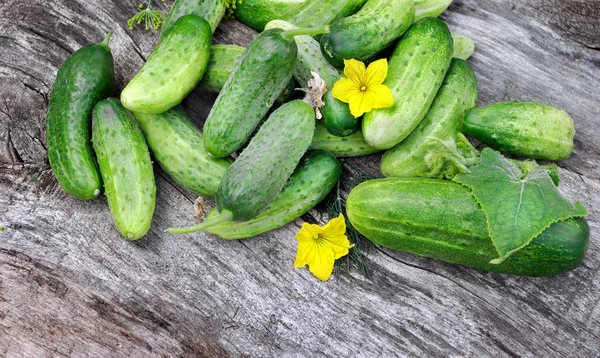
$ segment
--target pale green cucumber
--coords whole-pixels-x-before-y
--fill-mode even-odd
[[[327,151],[337,157],[353,157],[369,155],[379,152],[379,150],[372,147],[365,141],[360,129],[350,135],[342,137],[331,134],[322,124],[317,124],[314,134],[310,149]]]
[[[453,57],[459,59],[466,60],[471,57],[475,50],[475,46],[473,40],[465,36],[458,34],[454,33],[452,34],[453,42]]]
[[[204,18],[209,24],[213,33],[224,16],[227,4],[230,0],[176,0],[164,21],[162,25],[161,34],[162,34],[175,23],[176,20],[185,15],[192,14]]]
[[[424,18],[429,17],[437,17],[443,13],[451,4],[454,0],[413,0],[415,8],[415,22],[419,21]]]

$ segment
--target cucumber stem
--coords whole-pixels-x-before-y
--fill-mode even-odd
[[[223,222],[230,221],[233,219],[233,214],[227,210],[223,210],[219,215],[215,217],[211,220],[206,220],[203,222],[193,226],[180,228],[167,228],[166,232],[177,235],[188,234],[204,230],[213,226],[215,226]]]
[[[113,33],[113,31],[111,30],[109,30],[105,38],[101,44],[107,47],[108,47],[110,39]]]
[[[285,40],[289,41],[293,41],[294,36],[303,35],[313,36],[323,34],[330,33],[330,25],[324,25],[324,26],[312,28],[298,28],[285,31],[280,34]]]

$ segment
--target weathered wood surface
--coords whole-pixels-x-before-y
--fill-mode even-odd
[[[126,29],[126,19],[133,14],[137,1],[33,0],[0,0],[0,225],[6,228],[0,232],[0,357],[90,357],[219,356],[559,356],[589,357],[600,356],[600,89],[600,2],[595,0],[457,0],[443,17],[453,30],[476,39],[477,50],[471,61],[481,84],[480,105],[508,98],[546,102],[566,109],[575,118],[577,132],[575,153],[561,165],[562,191],[590,209],[591,244],[583,266],[559,277],[530,279],[484,272],[379,248],[368,257],[374,273],[372,280],[363,279],[357,272],[322,283],[305,271],[292,268],[296,245],[294,236],[302,220],[276,231],[246,241],[225,241],[203,234],[175,238],[162,232],[169,225],[191,223],[193,195],[178,188],[161,172],[157,172],[158,198],[153,227],[146,238],[134,243],[124,241],[114,229],[105,199],[81,203],[61,191],[48,167],[45,145],[45,112],[49,92],[58,68],[69,54],[85,44],[100,41],[109,28],[115,31],[112,42],[119,89],[130,79],[149,54],[158,37],[156,33]],[[246,44],[254,33],[237,22],[225,22],[217,33],[216,42]],[[185,105],[198,123],[204,119],[214,97],[195,92]],[[378,156],[356,159],[355,163],[376,173]]]

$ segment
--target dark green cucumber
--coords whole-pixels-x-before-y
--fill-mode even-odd
[[[443,13],[450,5],[454,0],[413,0],[415,8],[415,22],[419,21],[424,18],[429,17],[437,17]]]
[[[543,276],[560,274],[575,268],[582,262],[589,243],[589,228],[584,218],[575,218],[553,224],[533,239],[531,243],[499,264],[490,264],[498,255],[488,233],[486,217],[468,188],[452,181],[420,178],[389,178],[364,182],[353,189],[347,199],[347,212],[349,220],[358,231],[373,242],[393,249],[442,260],[451,263],[469,266],[482,270],[525,276]]]
[[[342,137],[331,134],[321,123],[316,125],[310,149],[327,151],[337,157],[352,157],[369,155],[379,152],[379,150],[372,147],[365,141],[360,129],[352,134],[347,136]]]
[[[155,206],[156,190],[152,162],[144,136],[134,116],[115,98],[110,98],[98,103],[94,108],[93,116],[92,143],[97,156],[108,202],[117,229],[126,239],[135,240],[144,236],[150,227]]]
[[[233,161],[229,158],[212,158],[205,149],[202,134],[190,121],[182,109],[178,106],[161,114],[135,114],[144,133],[148,145],[154,157],[165,171],[181,186],[206,198],[214,198],[220,181]]]
[[[269,109],[290,80],[296,62],[297,46],[293,40],[289,41],[282,37],[282,29],[272,29],[263,32],[251,43],[245,51],[237,67],[231,74],[216,100],[206,120],[204,127],[204,135],[205,147],[216,158],[228,156],[242,147],[247,141]]]
[[[252,237],[283,226],[303,215],[324,199],[340,178],[341,172],[341,165],[333,155],[322,151],[316,151],[308,154],[304,160],[296,169],[277,198],[257,216],[247,221],[239,222],[229,221],[210,227],[205,231],[225,239],[238,239]],[[211,220],[219,213],[214,207],[206,214],[206,220]]]
[[[47,149],[50,165],[59,183],[66,192],[77,198],[82,200],[95,198],[100,194],[102,186],[101,178],[90,144],[92,111],[95,104],[110,95],[114,84],[114,71],[113,58],[108,45],[112,32],[109,32],[103,43],[87,45],[76,51],[68,57],[58,72],[49,100],[47,118]]]
[[[234,12],[235,18],[246,25],[251,27],[260,32],[264,30],[267,23],[272,20],[277,19],[282,19],[286,14],[294,12],[298,10],[306,0],[243,0],[241,1],[237,0],[235,4]]]
[[[437,95],[425,117],[414,131],[402,142],[385,153],[381,161],[381,173],[385,176],[407,177],[426,176],[430,170],[424,161],[428,151],[427,137],[436,137],[443,140],[454,138],[461,130],[463,117],[466,110],[475,107],[478,93],[477,81],[473,70],[465,61],[458,59],[453,59],[451,66]]]
[[[361,61],[366,61],[387,47],[404,33],[413,22],[415,12],[413,0],[368,0],[356,14],[338,20],[332,24],[330,32],[321,37],[320,45],[325,58],[336,67],[343,67],[345,59],[355,59]]]
[[[202,77],[207,67],[210,55],[212,36],[210,25],[201,17],[194,15],[186,15],[181,17],[163,33],[161,39],[146,62],[121,93],[121,101],[126,108],[137,113],[162,113],[180,103],[195,87]]]
[[[227,4],[229,0],[176,0],[162,24],[161,35],[177,21],[181,16],[192,14],[204,18],[209,24],[213,33],[224,16]]]
[[[406,138],[418,125],[424,117],[433,101],[449,67],[452,57],[453,46],[451,34],[445,23],[435,18],[426,18],[411,26],[399,42],[389,61],[389,68],[387,77],[383,83],[391,89],[394,99],[394,106],[387,108],[375,109],[364,115],[362,125],[363,133],[367,142],[374,147],[380,149],[388,149],[396,145]]]
[[[463,125],[463,130],[465,134],[477,139],[491,147],[500,151],[531,158],[551,160],[563,160],[569,157],[574,147],[573,140],[575,133],[574,122],[570,115],[563,110],[549,105],[512,101],[514,102],[501,102],[478,108],[474,108],[466,113]]]
[[[315,121],[313,108],[301,100],[294,100],[283,105],[271,114],[221,180],[217,193],[216,201],[219,212],[218,216],[192,227],[177,229],[168,229],[171,233],[184,234],[202,230],[226,221],[245,221],[257,216],[270,204],[276,199],[311,143]]]

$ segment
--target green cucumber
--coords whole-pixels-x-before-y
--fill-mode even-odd
[[[458,34],[454,33],[452,34],[453,42],[453,58],[458,58],[466,61],[467,59],[471,57],[475,50],[475,46],[473,40],[465,36]]]
[[[272,20],[277,19],[281,19],[286,15],[284,14],[292,13],[298,10],[306,0],[236,0],[235,3],[234,12],[235,18],[246,25],[251,27],[260,32],[264,30],[267,23]]]
[[[212,158],[205,149],[202,134],[190,121],[180,106],[178,106],[161,114],[146,114],[134,113],[142,129],[151,152],[162,168],[168,174],[181,186],[206,198],[214,198],[220,181],[233,161],[229,158]]]
[[[155,206],[156,188],[151,158],[142,132],[134,116],[122,106],[118,99],[110,98],[100,102],[94,107],[93,116],[92,141],[104,183],[105,191],[116,228],[124,237],[130,240],[135,240],[144,236],[150,227]]]
[[[257,216],[247,221],[239,222],[228,221],[208,228],[207,232],[225,239],[238,239],[252,237],[283,226],[303,215],[324,199],[338,181],[341,175],[341,165],[333,155],[322,151],[316,151],[308,154],[304,160],[296,169],[277,198]],[[214,207],[206,214],[206,220],[213,220],[218,212]]]
[[[385,153],[381,161],[381,173],[387,177],[391,176],[402,177],[426,176],[430,170],[424,161],[428,151],[427,137],[436,137],[443,140],[454,138],[461,130],[463,117],[466,110],[475,107],[478,93],[477,81],[473,70],[465,61],[454,58],[444,81],[434,101],[426,115],[417,128],[402,142]]]
[[[336,67],[342,67],[345,59],[355,59],[361,61],[366,61],[384,49],[403,34],[413,22],[415,10],[413,0],[368,0],[356,14],[338,20],[332,24],[330,32],[321,37],[320,45],[325,58]]]
[[[201,17],[206,20],[209,24],[213,33],[223,17],[225,13],[227,4],[230,0],[176,0],[162,24],[161,35],[177,21],[180,17],[191,14]]]
[[[177,234],[184,234],[206,229],[221,222],[230,221],[246,221],[258,215],[270,204],[274,201],[284,187],[290,176],[311,143],[315,124],[314,109],[306,103],[300,100],[296,100],[284,104],[272,113],[229,169],[219,184],[216,200],[219,215],[210,221],[205,221],[195,226],[177,229],[173,228],[167,231]]]
[[[348,104],[340,101],[333,97],[331,90],[335,82],[339,80],[342,75],[339,70],[334,67],[326,60],[321,51],[319,43],[315,39],[310,36],[303,35],[294,37],[298,49],[297,62],[294,71],[294,77],[302,88],[308,88],[308,82],[313,77],[311,73],[316,72],[323,80],[328,90],[322,98],[324,105],[321,109],[323,123],[329,132],[337,136],[346,136],[355,132],[360,126],[360,119],[353,116],[350,111]],[[265,29],[278,28],[285,30],[291,30],[297,28],[292,24],[282,20],[273,20],[266,25]]]
[[[210,25],[201,17],[194,15],[186,15],[181,17],[163,33],[161,39],[144,65],[123,90],[121,94],[121,100],[123,105],[132,112],[141,113],[162,113],[180,103],[195,87],[202,77],[207,67],[210,54],[212,35]]]
[[[424,18],[429,17],[437,17],[443,13],[451,4],[454,0],[413,0],[415,8],[415,22],[419,21]]]
[[[372,146],[379,149],[389,149],[404,140],[418,125],[424,117],[433,101],[451,63],[453,47],[451,34],[446,24],[437,18],[426,18],[411,26],[399,42],[389,61],[389,68],[387,77],[383,83],[391,89],[394,99],[394,106],[387,108],[375,109],[364,115],[362,125],[363,133],[367,142]]]
[[[589,228],[584,218],[575,218],[552,224],[526,246],[499,264],[489,264],[498,255],[489,235],[486,217],[468,188],[452,181],[420,178],[388,178],[364,182],[353,189],[347,199],[347,215],[354,228],[370,240],[376,243],[393,249],[442,260],[451,263],[469,266],[482,270],[525,276],[543,276],[560,274],[575,268],[582,262],[589,243]]]
[[[58,72],[49,100],[47,118],[47,149],[50,166],[60,185],[68,193],[76,198],[83,200],[95,198],[100,194],[102,186],[101,177],[90,144],[90,131],[93,106],[99,101],[108,97],[113,89],[114,81],[114,71],[113,58],[108,45],[112,32],[109,31],[103,43],[87,45],[76,51],[68,57]]]
[[[569,157],[574,147],[573,140],[575,133],[573,118],[563,110],[549,105],[536,103],[514,102],[498,102],[484,107],[476,108],[466,112],[463,124],[463,130],[465,134],[477,139],[491,147],[500,151],[530,158],[553,160],[563,160]]]
[[[379,150],[372,147],[365,141],[360,129],[352,134],[347,136],[342,137],[331,134],[321,123],[316,125],[310,149],[327,151],[337,157],[352,157],[369,155],[379,152]]]

